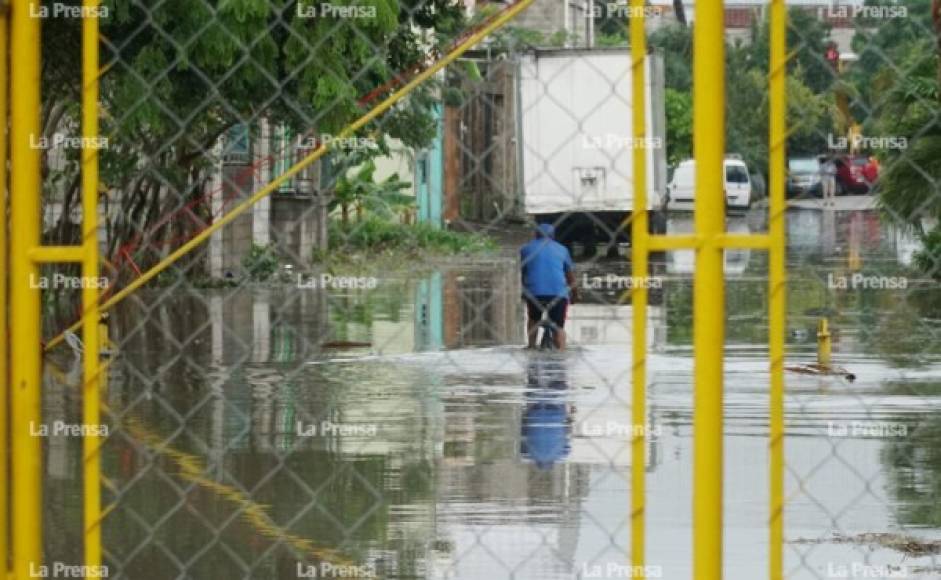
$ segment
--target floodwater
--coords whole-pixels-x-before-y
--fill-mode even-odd
[[[129,301],[115,313],[110,336],[117,345],[106,396],[110,434],[102,451],[105,477],[103,535],[109,577],[135,579],[323,578],[572,579],[637,577],[630,565],[630,469],[633,460],[644,461],[647,474],[647,573],[649,578],[692,579],[692,253],[675,252],[655,259],[648,322],[649,366],[647,444],[644,458],[631,458],[631,305],[621,302],[617,277],[630,273],[624,259],[578,263],[580,280],[592,289],[569,313],[570,350],[563,354],[525,351],[517,267],[508,250],[507,258],[424,265],[410,273],[375,272],[375,289],[313,288],[311,283],[217,289],[154,288]],[[789,214],[788,367],[814,362],[817,319],[826,315],[832,326],[834,361],[858,378],[787,373],[786,578],[936,578],[941,548],[941,303],[937,285],[920,279],[909,266],[916,245],[873,213],[796,210]],[[726,258],[728,324],[725,397],[725,578],[736,580],[767,578],[768,530],[767,260],[758,251],[731,251]],[[81,563],[80,441],[52,436],[47,440],[46,560]],[[46,421],[79,422],[76,363],[67,357],[47,364]],[[744,233],[765,227],[758,211],[730,218],[729,230]],[[678,214],[670,219],[670,232],[690,231],[691,216]],[[904,277],[906,288],[873,287]]]

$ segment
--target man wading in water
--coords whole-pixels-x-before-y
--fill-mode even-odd
[[[523,246],[520,251],[523,292],[523,298],[527,305],[528,348],[536,348],[537,332],[542,317],[545,312],[554,326],[555,347],[561,351],[565,349],[566,343],[564,328],[568,305],[572,299],[577,298],[577,290],[572,257],[567,248],[554,240],[555,230],[551,224],[539,224],[536,229],[534,239]]]

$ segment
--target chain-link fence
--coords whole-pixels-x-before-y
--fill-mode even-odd
[[[624,2],[538,0],[478,43],[474,37],[522,3],[433,0],[294,1],[108,0],[90,13],[77,2],[33,2],[43,26],[43,242],[62,245],[80,241],[80,151],[96,146],[101,158],[100,240],[105,301],[158,266],[162,273],[110,310],[107,389],[103,392],[103,569],[74,570],[83,560],[81,441],[68,427],[81,424],[80,345],[73,334],[46,356],[44,385],[45,551],[47,577],[172,578],[569,578],[693,578],[693,249],[654,254],[648,278],[631,277],[630,244],[637,148],[645,152],[651,233],[691,234],[696,190],[692,145],[692,42],[697,8],[690,1],[647,4],[646,138],[638,143],[631,126],[633,73]],[[789,9],[788,148],[785,578],[941,577],[937,439],[940,226],[939,7],[928,0],[893,4],[806,2]],[[726,250],[725,577],[748,580],[768,575],[768,260],[761,250]],[[732,234],[767,233],[769,24],[764,2],[726,2],[727,157],[724,165],[726,228]],[[577,298],[564,309],[565,353],[524,349],[530,334],[559,329],[527,326],[528,311],[543,293],[531,286],[518,250],[546,223],[572,255]],[[101,140],[80,142],[80,22],[96,15],[101,28]],[[44,269],[45,337],[55,338],[78,317],[75,270]],[[640,426],[631,420],[631,322],[647,319],[647,419]],[[630,471],[640,461],[646,470],[646,567],[632,568]],[[177,261],[173,255],[250,199],[257,201]],[[641,284],[650,295],[646,314],[633,311],[630,292]],[[410,84],[457,49],[461,56],[413,88]],[[643,434],[647,452],[631,457],[630,441]],[[385,112],[347,130],[376,106]],[[274,182],[270,196],[252,197]]]

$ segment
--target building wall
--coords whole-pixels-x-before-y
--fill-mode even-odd
[[[533,4],[519,15],[514,21],[514,26],[536,30],[549,35],[565,28],[565,4],[571,0],[536,0]]]
[[[322,199],[318,196],[302,197],[276,195],[272,198],[271,211],[271,233],[272,241],[280,253],[285,255],[296,271],[307,271],[311,268],[314,249],[325,242],[327,234],[326,205],[321,203]]]
[[[223,275],[230,273],[235,276],[241,276],[243,272],[242,262],[244,257],[251,251],[253,240],[253,232],[254,212],[246,211],[237,217],[221,230],[222,236],[222,263]],[[249,197],[254,189],[254,181],[252,171],[244,165],[224,165],[222,169],[222,194],[224,202],[224,209],[228,211]]]
[[[376,170],[374,175],[377,182],[382,181],[390,177],[394,174],[398,174],[399,178],[404,181],[411,183],[412,187],[410,191],[414,191],[415,178],[414,163],[414,155],[411,148],[406,146],[399,139],[389,139],[390,155],[386,156],[378,157],[374,160],[376,166]]]
[[[591,24],[587,17],[591,4],[595,0],[535,0],[533,4],[516,17],[513,22],[512,26],[538,31],[548,37],[560,31],[565,30],[572,36],[572,45],[585,46],[590,36],[589,28]],[[495,4],[503,8],[508,2],[503,1],[465,0],[465,4],[472,10],[488,4]],[[612,2],[617,0],[604,0]]]
[[[243,261],[254,245],[271,246],[299,271],[309,270],[315,248],[327,246],[327,212],[330,198],[324,194],[329,190],[320,183],[320,162],[301,172],[290,184],[263,199],[211,236],[208,266],[211,277],[244,276]],[[226,153],[223,139],[213,151],[220,161],[210,184],[212,216],[219,219],[272,180],[307,153],[296,136],[290,138],[298,142],[297,148],[275,140],[275,123],[264,119],[251,132],[250,153],[237,157]],[[394,171],[384,168],[390,174]]]

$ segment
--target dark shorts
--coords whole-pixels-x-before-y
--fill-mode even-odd
[[[528,319],[537,321],[541,320],[543,312],[547,312],[549,318],[557,328],[564,328],[567,313],[568,299],[564,297],[546,296],[525,296],[525,300],[527,305]]]

